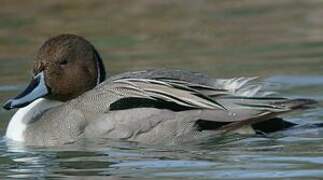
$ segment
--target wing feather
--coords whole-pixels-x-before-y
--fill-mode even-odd
[[[226,108],[215,100],[207,96],[198,90],[193,88],[188,85],[181,83],[176,84],[174,81],[170,83],[165,81],[148,79],[136,79],[133,78],[129,79],[125,79],[117,80],[113,81],[113,86],[114,90],[119,92],[126,89],[129,90],[127,93],[124,93],[124,97],[128,97],[134,95],[134,91],[136,96],[136,97],[141,96],[144,98],[150,97],[149,98],[159,99],[170,102],[173,102],[180,105],[192,108],[203,109],[215,109],[226,110]],[[215,88],[214,91],[218,91]],[[220,91],[223,93],[223,90]],[[211,87],[208,89],[212,89]]]

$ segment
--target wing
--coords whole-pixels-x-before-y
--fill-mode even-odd
[[[181,80],[167,79],[160,79],[125,78],[107,82],[102,84],[85,94],[81,97],[76,99],[74,104],[84,111],[90,114],[97,113],[107,114],[118,112],[119,116],[125,112],[133,113],[127,118],[137,116],[132,112],[143,113],[149,113],[142,110],[148,108],[156,110],[168,110],[168,113],[176,113],[180,114],[184,113],[189,114],[188,112],[193,113],[199,117],[194,119],[196,124],[202,124],[200,130],[209,129],[225,132],[236,129],[240,127],[265,121],[278,115],[284,113],[297,109],[301,109],[315,102],[307,99],[296,99],[292,100],[280,97],[269,97],[263,96],[259,97],[247,96],[238,96],[228,90],[203,84],[198,84]],[[187,117],[187,121],[191,121],[192,118]],[[171,118],[176,121],[178,118]],[[157,117],[160,119],[165,120],[165,119]]]
[[[195,109],[202,109],[227,110],[227,108],[218,103],[216,99],[211,98],[208,93],[216,94],[219,96],[226,94],[226,90],[216,88],[209,86],[191,83],[171,82],[161,80],[129,78],[122,79],[118,79],[113,81],[107,81],[99,85],[91,91],[85,93],[80,97],[71,101],[70,104],[76,108],[77,108],[100,113],[105,113],[111,111],[139,108],[144,108],[153,107],[159,109],[168,109],[176,111],[181,111]]]
[[[276,92],[268,91],[264,87],[272,84],[263,82],[258,80],[257,77],[243,77],[224,79],[216,79],[212,78],[205,74],[185,70],[171,69],[149,69],[151,70],[136,71],[132,72],[128,72],[112,76],[105,82],[110,82],[121,79],[137,78],[138,79],[150,79],[172,81],[183,82],[201,85],[204,85],[218,89],[222,89],[229,92],[234,95],[239,96],[250,96],[248,97],[257,96],[266,96],[274,94]]]
[[[157,101],[155,102],[162,101],[173,103],[177,105],[190,108],[203,109],[215,109],[226,110],[226,108],[219,103],[214,99],[211,98],[200,89],[212,90],[213,94],[223,95],[227,91],[220,89],[214,89],[216,88],[191,83],[187,84],[171,82],[158,80],[146,79],[133,79],[124,79],[113,81],[110,87],[110,91],[116,93],[124,98],[140,98],[152,100]]]

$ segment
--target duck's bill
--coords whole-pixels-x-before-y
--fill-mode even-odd
[[[32,102],[37,99],[45,96],[49,93],[49,89],[47,87],[45,83],[44,74],[45,73],[41,72],[40,73],[33,77],[33,78],[30,83],[27,87],[22,93],[15,97],[11,99],[10,99],[4,104],[3,108],[9,110],[11,109],[24,107],[31,103]]]

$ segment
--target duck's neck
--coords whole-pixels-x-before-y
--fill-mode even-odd
[[[27,106],[18,110],[11,119],[7,128],[6,135],[7,138],[17,141],[23,142],[24,140],[24,132],[26,129],[29,123],[38,119],[36,118],[41,114],[48,109],[59,105],[63,103],[59,101],[55,101],[42,98],[39,98],[31,103]]]

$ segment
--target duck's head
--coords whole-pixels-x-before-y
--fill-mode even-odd
[[[10,109],[23,107],[35,100],[41,97],[62,101],[66,101],[72,99],[93,88],[105,79],[105,70],[101,59],[98,53],[92,44],[80,36],[68,34],[64,34],[49,39],[41,46],[35,58],[32,71],[33,75],[31,82],[23,92],[14,98],[10,99],[4,105],[4,109]]]

